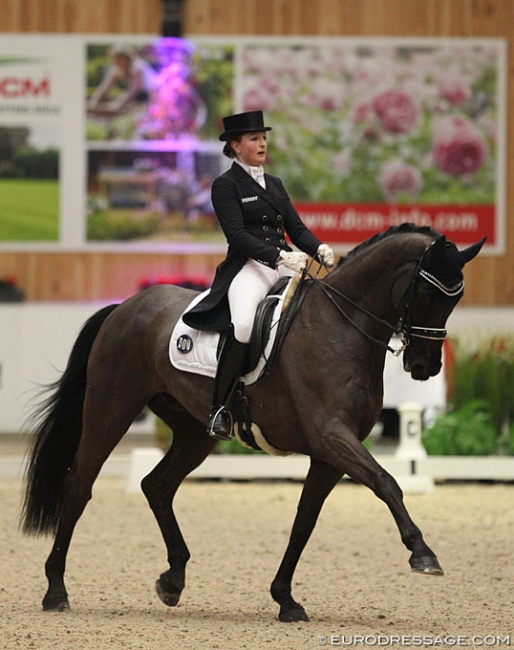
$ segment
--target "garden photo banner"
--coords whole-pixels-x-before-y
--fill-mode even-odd
[[[501,39],[268,38],[264,37],[165,39],[148,36],[37,36],[5,36],[0,43],[0,249],[65,249],[191,252],[222,252],[226,245],[209,201],[212,180],[232,163],[221,152],[222,117],[233,112],[262,109],[270,126],[267,171],[281,177],[302,218],[318,237],[342,252],[377,232],[406,221],[432,226],[462,246],[487,235],[486,253],[505,253],[506,42]]]

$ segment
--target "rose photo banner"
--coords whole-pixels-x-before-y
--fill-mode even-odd
[[[0,47],[0,249],[187,251],[221,252],[226,245],[209,200],[212,180],[232,163],[222,155],[219,139],[224,114],[262,109],[270,126],[267,171],[281,177],[301,216],[318,237],[344,251],[375,233],[405,221],[432,226],[460,245],[487,235],[486,252],[499,255],[505,251],[505,113],[506,43],[501,39],[270,38],[266,37],[161,39],[150,36],[5,36]]]

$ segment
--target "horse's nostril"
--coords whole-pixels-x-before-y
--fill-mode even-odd
[[[431,375],[426,367],[420,364],[415,364],[410,368],[411,377],[416,380],[423,381],[429,379]]]

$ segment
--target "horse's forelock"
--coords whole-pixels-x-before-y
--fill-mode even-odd
[[[463,277],[461,260],[459,252],[455,244],[445,240],[438,254],[428,254],[422,268],[436,278],[444,286],[450,288],[455,286],[462,281]]]

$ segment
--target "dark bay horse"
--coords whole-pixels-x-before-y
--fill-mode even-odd
[[[390,508],[409,556],[412,571],[439,576],[444,572],[408,513],[398,484],[361,444],[378,418],[382,403],[384,362],[392,331],[399,331],[404,339],[403,365],[414,379],[425,380],[439,372],[446,320],[463,293],[463,266],[477,255],[484,241],[460,251],[436,231],[405,224],[376,235],[356,248],[324,279],[308,278],[309,290],[290,329],[273,370],[247,388],[251,420],[259,426],[268,442],[275,448],[310,456],[310,464],[287,549],[270,589],[273,599],[280,605],[280,621],[308,621],[303,606],[293,599],[291,588],[292,576],[325,500],[344,474],[369,488]],[[66,558],[74,528],[92,494],[92,486],[105,460],[146,405],[174,431],[173,446],[142,483],[142,489],[155,516],[166,545],[169,567],[156,581],[157,594],[167,606],[177,605],[184,586],[186,564],[190,556],[172,507],[174,495],[186,476],[204,461],[216,443],[205,432],[212,391],[212,379],[176,370],[170,363],[167,349],[174,324],[196,294],[191,290],[164,284],[138,293],[121,304],[104,307],[86,322],[74,345],[66,368],[36,416],[35,431],[26,472],[26,487],[22,523],[25,533],[56,535],[45,569],[49,587],[42,604],[45,610],[63,610],[70,607],[64,581]]]

